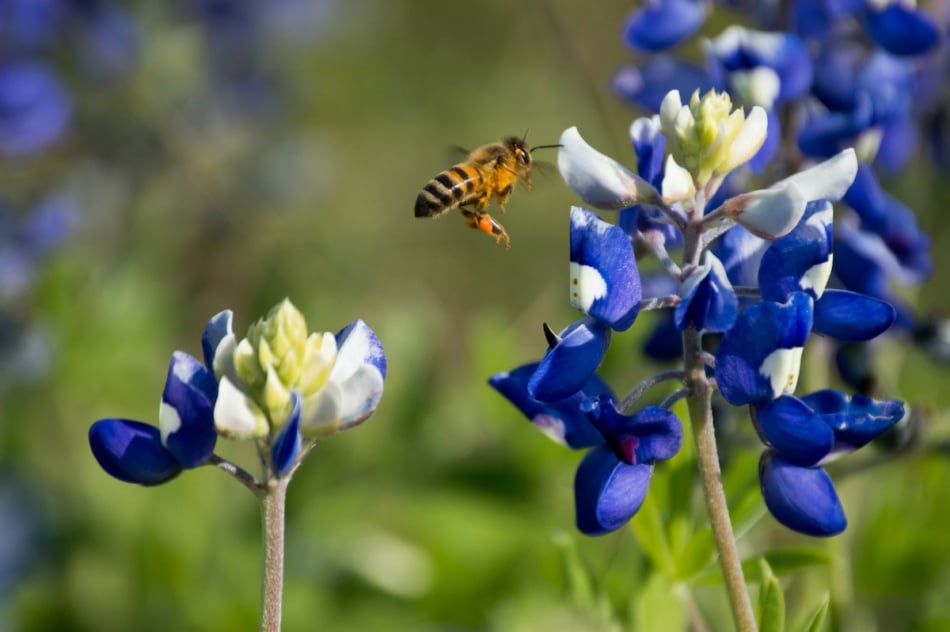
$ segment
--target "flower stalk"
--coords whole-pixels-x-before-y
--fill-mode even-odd
[[[287,486],[291,477],[280,477],[271,480],[262,501],[262,534],[264,551],[262,581],[262,598],[260,632],[279,632],[281,628],[282,596],[284,569],[285,510]]]

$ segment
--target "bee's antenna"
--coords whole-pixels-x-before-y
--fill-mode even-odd
[[[538,149],[555,148],[559,148],[563,146],[564,145],[558,144],[551,144],[547,145],[541,145],[533,147],[529,150],[533,153],[533,152]]]
[[[526,129],[521,139],[522,144],[525,144],[526,142],[526,138],[530,128],[526,128]]]

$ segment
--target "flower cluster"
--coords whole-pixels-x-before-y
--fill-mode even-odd
[[[874,170],[890,175],[900,172],[918,151],[923,137],[929,141],[937,162],[947,155],[944,119],[948,105],[943,83],[947,73],[947,25],[910,2],[859,0],[852,2],[802,1],[780,4],[720,3],[692,0],[655,0],[632,13],[624,28],[625,42],[643,58],[615,73],[614,87],[624,99],[657,113],[668,90],[727,90],[747,106],[763,107],[768,119],[769,137],[749,163],[752,172],[794,168],[804,159],[825,159],[853,146],[864,163],[843,201],[848,209],[839,214],[835,234],[836,282],[847,288],[880,298],[897,306],[896,332],[905,332],[939,360],[950,356],[929,319],[919,316],[896,296],[889,286],[921,283],[931,274],[930,239],[918,226],[911,210],[880,187]],[[702,66],[677,58],[672,52],[701,30],[713,5],[739,9],[762,30],[731,26],[714,37],[701,39],[706,64]],[[841,371],[844,379],[865,374],[867,367]],[[733,190],[741,190],[743,183],[728,183]]]
[[[737,193],[725,184],[733,170],[753,159],[766,146],[767,112],[756,105],[747,115],[733,108],[728,97],[720,93],[694,94],[686,105],[674,90],[661,100],[658,116],[635,121],[630,132],[638,160],[637,174],[590,147],[573,127],[562,134],[558,162],[564,180],[583,201],[602,210],[623,210],[618,225],[609,224],[587,209],[571,209],[570,302],[585,315],[556,335],[545,325],[549,349],[541,360],[494,376],[489,382],[549,436],[573,448],[592,447],[576,472],[575,491],[578,527],[587,534],[605,533],[626,524],[642,503],[654,463],[675,456],[682,438],[680,423],[670,408],[680,395],[694,396],[684,370],[654,376],[636,388],[619,403],[596,373],[608,348],[612,333],[630,329],[640,310],[673,306],[670,324],[676,335],[703,341],[703,333],[722,334],[714,356],[698,347],[690,353],[704,355],[723,399],[735,406],[749,406],[756,430],[765,445],[759,480],[770,513],[789,528],[813,535],[831,535],[845,528],[844,513],[821,463],[863,445],[904,417],[904,405],[895,401],[879,402],[830,390],[794,397],[802,353],[812,331],[849,342],[870,340],[889,328],[896,314],[886,301],[850,291],[826,289],[832,268],[832,203],[845,196],[859,168],[854,150],[848,150],[764,188]],[[667,271],[670,293],[645,296],[634,252],[638,249],[654,253]],[[688,387],[661,403],[624,415],[647,389],[665,379],[681,379]],[[668,252],[672,246],[684,246],[683,265],[675,263]],[[683,357],[687,368],[696,359]]]
[[[93,454],[105,471],[121,481],[154,486],[169,481],[184,470],[222,461],[213,454],[218,436],[256,441],[264,463],[266,481],[290,475],[307,451],[303,440],[324,437],[359,424],[374,412],[382,395],[386,369],[385,353],[375,333],[361,320],[356,320],[338,333],[309,333],[303,317],[287,299],[250,327],[247,336],[239,341],[231,329],[232,312],[224,311],[211,318],[202,337],[204,362],[179,350],[173,354],[160,407],[158,427],[129,419],[112,418],[99,420],[90,427],[89,440]]]

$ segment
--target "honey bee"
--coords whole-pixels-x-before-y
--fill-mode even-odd
[[[555,147],[559,145],[544,145],[529,149],[523,137],[509,136],[500,141],[481,146],[472,151],[465,160],[441,172],[427,183],[417,197],[415,204],[415,217],[434,217],[458,207],[469,226],[494,237],[497,245],[503,242],[506,248],[510,248],[510,239],[504,227],[485,210],[491,200],[495,199],[501,211],[505,213],[505,206],[519,180],[523,182],[527,190],[531,190],[531,152],[540,148]]]

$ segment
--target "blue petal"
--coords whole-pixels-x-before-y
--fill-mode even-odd
[[[767,450],[760,463],[760,486],[767,508],[779,522],[790,529],[811,536],[829,536],[841,533],[847,527],[847,521],[831,480],[825,470],[819,467],[798,467]]]
[[[825,200],[808,203],[803,219],[790,233],[774,241],[768,248],[763,256],[759,267],[758,282],[764,300],[784,302],[795,292],[805,291],[817,299],[824,290],[830,270],[832,251],[831,237],[832,223],[832,204]],[[823,275],[819,273],[821,265],[827,267]]]
[[[835,38],[825,44],[815,60],[812,93],[827,107],[832,111],[854,111],[857,107],[857,82],[859,74],[865,63],[867,54],[864,47],[851,41]]]
[[[162,484],[175,477],[182,469],[175,457],[163,446],[158,428],[141,422],[113,418],[99,420],[92,425],[89,432],[89,440],[92,453],[103,469],[112,476],[122,481],[147,486]]]
[[[224,310],[212,317],[207,324],[201,338],[204,361],[209,370],[214,370],[213,362],[216,351],[220,342],[226,337],[233,334],[232,326],[233,312],[230,310]]]
[[[761,302],[751,306],[739,314],[735,326],[723,336],[716,353],[716,376],[718,385],[724,398],[734,406],[772,399],[781,395],[781,388],[790,376],[770,373],[776,368],[765,364],[776,351],[802,348],[810,332],[812,317],[812,299],[804,293],[795,293],[786,304]]]
[[[677,328],[682,331],[690,327],[703,331],[722,333],[733,327],[738,314],[738,299],[722,265],[712,253],[706,252],[704,265],[694,268],[686,278],[682,288],[682,299],[674,311],[674,320]]]
[[[183,352],[175,351],[171,360],[162,399],[162,428],[165,433],[164,444],[184,468],[192,468],[204,464],[213,452],[217,437],[214,422],[214,407],[217,396],[217,382],[213,374],[195,358]]]
[[[828,290],[815,305],[813,330],[844,342],[862,342],[876,337],[888,329],[896,318],[896,311],[890,304],[882,300],[861,294],[844,290]]]
[[[793,396],[784,395],[775,400],[755,404],[753,418],[757,428],[764,440],[786,460],[794,465],[809,466],[817,464],[831,452],[834,442],[834,434],[818,415],[803,401]]]
[[[528,392],[535,399],[545,402],[555,402],[567,398],[581,390],[595,372],[605,354],[609,343],[610,329],[589,317],[571,324],[559,334],[559,341],[547,351],[528,383]]]
[[[578,207],[572,207],[570,219],[571,303],[577,309],[618,331],[624,331],[632,325],[639,311],[641,296],[641,284],[630,238],[622,228],[603,221],[594,213]]]
[[[756,236],[741,226],[735,226],[719,239],[715,243],[713,251],[723,264],[730,282],[735,286],[756,286],[761,259],[771,242]]]
[[[650,112],[658,113],[663,99],[669,91],[675,89],[685,96],[697,90],[704,94],[714,87],[719,87],[705,70],[695,65],[667,55],[660,54],[652,56],[641,63],[639,67],[629,66],[621,68],[614,76],[612,82],[613,87],[620,97],[645,109]]]
[[[301,413],[301,394],[295,389],[291,389],[292,410],[285,424],[281,429],[274,441],[271,455],[274,469],[278,477],[282,477],[292,469],[300,452],[302,441],[299,430]]]
[[[941,40],[940,28],[933,19],[923,11],[905,7],[900,3],[890,3],[881,11],[870,10],[865,14],[868,33],[882,48],[895,55],[908,56],[922,54],[935,47]]]
[[[665,159],[666,140],[662,133],[658,117],[643,117],[635,120],[631,126],[630,133],[634,151],[637,157],[637,174],[660,190]]]
[[[724,77],[732,72],[749,70],[764,67],[771,69],[779,79],[780,85],[774,104],[777,105],[799,97],[808,91],[812,82],[812,62],[808,51],[799,37],[793,34],[787,33],[756,31],[732,26],[711,42],[707,49],[712,56],[711,62],[719,64]],[[771,107],[773,103],[765,104],[759,103]]]
[[[553,440],[574,449],[593,446],[603,443],[603,438],[580,409],[581,403],[591,397],[596,397],[603,393],[610,395],[610,389],[596,374],[592,376],[580,391],[562,400],[546,403],[533,398],[528,391],[528,381],[538,367],[538,363],[530,363],[508,372],[497,373],[489,379],[489,384],[510,401],[542,432]]]
[[[654,52],[668,48],[684,40],[694,33],[703,23],[705,19],[706,7],[704,3],[693,0],[656,0],[646,4],[631,15],[624,27],[624,39],[634,50]]]
[[[896,400],[875,400],[859,394],[850,396],[835,390],[827,389],[810,394],[801,398],[820,415],[822,419],[833,431],[836,439],[835,452],[850,452],[863,446],[886,431],[903,418],[905,414],[905,407],[903,402]]]
[[[680,449],[682,442],[682,427],[679,419],[669,410],[655,406],[648,406],[631,416],[625,415],[618,411],[612,398],[608,395],[602,395],[597,398],[591,398],[582,405],[582,409],[603,436],[608,446],[612,448],[617,458],[630,465],[649,464],[657,460],[666,460],[672,458]]]
[[[933,265],[930,255],[930,238],[918,227],[914,212],[899,201],[882,190],[870,168],[862,165],[859,170],[855,181],[843,199],[861,218],[861,229],[877,234],[897,261],[887,257],[891,263],[896,264],[890,272],[900,283],[915,283],[925,279],[932,273]]]
[[[896,264],[894,256],[879,237],[842,223],[836,230],[834,245],[835,274],[845,287],[853,291],[882,298],[889,294],[887,274],[894,271]]]
[[[577,470],[574,483],[577,526],[581,532],[590,535],[599,535],[618,529],[627,523],[641,506],[647,492],[653,469],[651,465],[628,465],[619,461],[609,447],[601,446],[591,450],[583,459]]]
[[[857,99],[857,106],[854,110],[828,112],[816,114],[807,119],[798,132],[797,143],[800,150],[806,155],[819,158],[831,157],[846,147],[854,146],[854,140],[863,132],[869,129],[873,123],[873,113],[871,101],[863,95]]]
[[[891,176],[899,175],[908,162],[917,154],[920,139],[919,137],[918,122],[909,108],[900,115],[894,116],[881,126],[883,133],[874,162],[875,167],[884,173]]]

